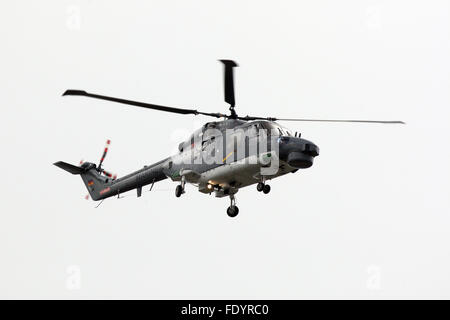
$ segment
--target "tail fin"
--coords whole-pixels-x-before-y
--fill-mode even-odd
[[[60,168],[73,174],[79,174],[81,177],[90,195],[93,200],[100,200],[100,191],[110,184],[108,178],[101,175],[99,173],[95,168],[96,168],[95,164],[87,162],[83,163],[82,167],[69,164],[63,161],[59,161],[53,164]]]

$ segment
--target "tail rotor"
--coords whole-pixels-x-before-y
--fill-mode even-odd
[[[99,163],[97,167],[97,171],[102,174],[112,179],[113,180],[117,179],[117,174],[114,174],[102,168],[102,165],[108,152],[111,143],[111,139],[107,139],[105,147],[101,158]]]
[[[92,198],[95,201],[100,200],[102,197],[101,191],[110,187],[117,178],[117,174],[112,173],[102,168],[102,166],[108,151],[111,141],[108,139],[101,158],[98,165],[94,163],[88,162],[81,159],[78,165],[73,165],[63,161],[58,161],[54,163],[54,165],[74,175],[80,175],[89,193],[84,196],[84,199],[88,200]]]
[[[109,139],[107,139],[103,154],[100,160],[98,167],[99,170],[101,170],[101,167],[106,156],[108,152],[109,147],[111,142]]]
[[[111,143],[111,139],[107,139],[104,150],[98,165],[95,169],[100,173],[113,180],[117,180],[117,174],[113,173],[110,172],[102,168],[103,163],[107,154]],[[86,194],[83,199],[89,200],[90,198],[90,194]],[[81,167],[85,162],[82,158],[79,163]]]
[[[103,169],[102,168],[102,173],[106,176],[110,178],[112,178],[112,180],[115,180],[117,178],[117,174],[113,174]]]

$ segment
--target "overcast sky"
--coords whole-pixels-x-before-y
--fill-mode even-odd
[[[448,1],[251,1],[7,1],[0,12],[1,56],[0,62],[2,170],[0,224],[0,298],[450,298],[450,172],[449,168],[450,6]],[[209,118],[177,115],[77,97],[60,97],[69,88],[166,105],[193,108],[208,112],[227,112],[222,89],[222,67],[217,59],[233,59],[241,65],[236,71],[236,109],[239,114],[286,117],[348,118],[405,120],[406,126],[356,124],[282,123],[321,147],[313,167],[271,181],[272,193],[265,195],[252,186],[238,191],[239,216],[233,220],[225,214],[230,200],[201,194],[191,185],[180,199],[174,196],[175,183],[165,180],[138,199],[133,191],[122,199],[108,199],[97,209],[94,202],[83,199],[87,192],[80,178],[51,165],[58,159],[76,164],[82,159],[98,163],[106,138],[113,141],[103,167],[121,176],[172,154],[179,143]]]

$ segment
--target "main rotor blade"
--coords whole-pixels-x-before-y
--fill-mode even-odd
[[[234,82],[233,68],[239,66],[234,61],[230,60],[220,60],[224,65],[224,97],[226,102],[230,104],[232,108],[235,106]]]
[[[314,122],[329,122],[350,123],[368,123],[389,124],[406,124],[404,123],[406,122],[394,120],[396,121],[384,120],[365,120],[353,119],[349,120],[333,119],[296,119],[282,118],[278,118],[274,121],[280,120],[278,121],[293,121]]]
[[[375,120],[365,120],[353,119],[349,120],[333,119],[313,119],[291,118],[284,118],[264,117],[246,116],[244,117],[238,117],[238,119],[248,121],[257,120],[280,121],[288,121],[311,122],[324,122],[347,123],[367,123],[390,124],[405,124],[405,122],[401,121],[397,121]]]
[[[225,116],[219,113],[207,113],[198,111],[193,109],[189,109],[170,107],[153,104],[146,103],[135,101],[112,97],[89,93],[83,90],[66,90],[63,94],[63,96],[71,95],[72,96],[82,96],[104,100],[135,106],[156,110],[174,113],[183,114],[192,114],[197,115],[199,114],[208,116],[212,116],[218,118]]]

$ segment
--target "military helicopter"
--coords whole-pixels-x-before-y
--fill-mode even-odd
[[[400,121],[307,119],[248,116],[239,116],[235,109],[234,68],[238,66],[233,60],[220,60],[224,66],[224,101],[229,104],[229,114],[204,112],[193,109],[179,108],[165,106],[128,100],[90,93],[82,90],[66,90],[62,96],[81,96],[100,99],[155,110],[186,115],[200,115],[223,119],[207,123],[197,130],[185,141],[179,144],[178,153],[119,178],[103,168],[103,163],[108,151],[110,141],[108,140],[99,164],[81,161],[79,166],[60,161],[53,164],[75,175],[80,175],[93,201],[103,200],[136,189],[137,197],[141,196],[143,187],[150,184],[153,189],[154,183],[168,178],[176,182],[175,196],[179,197],[185,193],[185,184],[190,183],[197,187],[200,192],[207,194],[214,193],[216,197],[230,197],[230,205],[227,209],[228,216],[235,217],[240,213],[236,203],[235,195],[239,189],[255,184],[257,191],[269,194],[270,186],[266,181],[313,166],[313,159],[319,155],[319,147],[312,142],[302,138],[300,133],[289,131],[276,121],[339,122],[362,123],[404,124]]]

